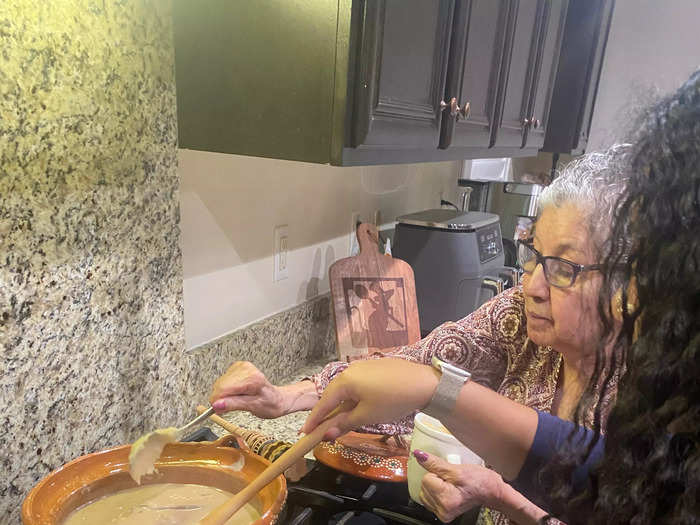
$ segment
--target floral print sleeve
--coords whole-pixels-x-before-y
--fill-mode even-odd
[[[456,322],[447,322],[439,326],[425,338],[411,345],[405,346],[385,355],[422,363],[429,364],[434,355],[469,371],[475,381],[496,390],[502,382],[511,354],[521,348],[526,339],[526,331],[524,319],[524,303],[521,287],[516,287],[508,290],[490,301],[465,318]],[[345,369],[349,364],[342,362],[333,362],[328,365],[318,374],[311,377],[319,396],[334,377]],[[372,428],[373,432],[392,434],[410,432],[412,427],[409,420],[389,425],[378,425]]]

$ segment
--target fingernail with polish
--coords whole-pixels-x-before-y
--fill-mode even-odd
[[[421,463],[425,462],[428,458],[428,454],[420,450],[417,449],[413,451],[413,454],[416,459],[419,463]]]
[[[226,405],[224,400],[216,400],[212,405],[213,408],[218,411],[218,410],[222,410],[226,408]]]

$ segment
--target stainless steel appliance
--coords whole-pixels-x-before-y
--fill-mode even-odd
[[[539,195],[544,187],[536,184],[509,182],[490,182],[486,202],[486,211],[499,215],[503,237],[507,239],[514,239],[514,235],[519,219],[524,218],[530,220],[534,220],[537,210]]]
[[[409,263],[414,271],[421,329],[422,336],[447,320],[457,320],[467,315],[501,291],[509,284],[503,273],[510,274],[510,284],[514,279],[514,270],[504,268],[504,253],[498,216],[490,213],[440,209],[435,209],[398,217],[394,238],[393,255]]]

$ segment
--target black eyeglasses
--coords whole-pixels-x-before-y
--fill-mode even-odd
[[[602,269],[602,265],[597,264],[591,265],[581,265],[559,257],[549,256],[544,256],[535,249],[530,241],[518,240],[518,263],[525,273],[533,273],[538,264],[542,264],[545,278],[550,285],[560,288],[566,288],[573,285],[578,275],[583,272]]]

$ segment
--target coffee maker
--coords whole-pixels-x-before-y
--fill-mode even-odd
[[[504,266],[504,252],[498,215],[489,213],[447,209],[434,209],[398,217],[394,237],[393,255],[409,263],[414,270],[421,331],[423,337],[444,321],[461,319],[502,291],[517,280],[515,270]]]

